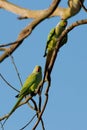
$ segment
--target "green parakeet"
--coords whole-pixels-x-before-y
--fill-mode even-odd
[[[54,50],[56,46],[57,41],[62,32],[64,31],[67,25],[67,21],[65,20],[61,20],[56,26],[56,27],[51,30],[48,36],[47,40],[47,44],[46,45],[44,57],[47,56],[46,61],[45,68],[45,72],[48,67],[52,56]],[[66,34],[62,41],[60,45],[61,48],[67,41],[67,36]]]
[[[10,111],[9,115],[6,119],[3,124],[4,125],[6,121],[16,109],[22,100],[26,95],[34,93],[42,79],[42,68],[39,66],[35,66],[34,70],[33,71],[28,77],[24,83],[22,88],[21,88],[20,92],[18,96],[18,100],[11,111]]]

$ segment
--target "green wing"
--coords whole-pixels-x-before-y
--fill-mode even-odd
[[[37,79],[36,81],[37,77],[36,74],[32,73],[26,80],[24,83],[22,88],[19,94],[19,97],[23,95],[27,95],[29,93],[29,89],[31,93],[32,90],[30,88],[35,82],[36,84]]]
[[[53,39],[52,38],[55,34],[55,28],[51,29],[51,30],[47,38],[47,41],[45,50],[44,57],[47,55],[46,53],[48,46],[49,42]]]
[[[53,35],[54,37],[55,32],[55,28],[51,29],[51,30],[49,34],[47,40],[47,42],[48,44],[51,39]]]

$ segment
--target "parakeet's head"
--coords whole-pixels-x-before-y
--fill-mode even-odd
[[[63,19],[56,25],[59,26],[66,27],[67,25],[67,20],[63,20]]]
[[[37,66],[39,65],[35,66],[34,71],[33,69],[33,73],[37,73],[35,72],[39,73],[37,72],[42,72],[42,70],[41,66]]]

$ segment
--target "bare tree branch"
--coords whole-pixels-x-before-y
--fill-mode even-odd
[[[48,100],[48,95],[49,89],[51,82],[51,80],[48,81],[48,86],[47,86],[45,94],[46,98],[44,104],[40,113],[39,112],[39,116],[37,121],[32,130],[35,130],[38,125],[40,121],[42,116],[47,104]]]
[[[7,114],[2,117],[0,117],[0,121],[1,121],[8,117],[10,115],[8,114]]]
[[[84,10],[86,13],[87,11],[87,9],[83,3],[82,0],[79,1],[81,6]]]
[[[7,48],[5,48],[1,46],[0,49],[0,51],[6,51]]]
[[[3,51],[5,51],[5,48],[3,48],[11,45],[16,44],[16,42],[10,42],[12,43],[0,44],[0,52],[2,48]]]
[[[24,8],[23,8],[12,3],[5,0],[0,0],[0,8],[4,9],[11,12],[16,14],[21,16],[19,17],[20,19],[27,18],[31,18],[35,19],[38,17],[38,13],[40,17],[41,16],[45,13],[46,9],[42,10],[32,10]],[[60,7],[56,8],[57,9],[53,12],[52,13],[52,14],[48,16],[53,17],[54,16],[58,16],[62,19],[65,19],[66,18],[66,14],[68,14],[67,17],[68,18],[72,16],[77,14],[80,10],[81,8],[80,4],[79,2],[76,9],[73,5],[74,8],[74,13],[72,10],[73,8],[68,8],[70,7],[64,8]],[[82,1],[82,4],[84,1],[86,0]],[[73,2],[73,0],[72,0],[72,4]],[[72,14],[69,13],[72,12]]]
[[[25,129],[33,120],[37,115],[37,112],[26,125],[19,130],[21,130]]]
[[[54,0],[50,6],[47,10],[45,10],[44,14],[43,14],[39,17],[37,18],[30,24],[25,28],[22,30],[17,39],[18,40],[13,43],[16,43],[12,45],[7,49],[6,50],[0,57],[0,62],[1,62],[7,57],[14,52],[17,47],[21,44],[22,44],[23,40],[27,37],[29,36],[32,31],[39,23],[45,19],[50,15],[51,15],[51,14],[55,9],[60,1],[61,0]]]
[[[4,128],[2,122],[0,120],[1,128],[3,130],[4,130]]]

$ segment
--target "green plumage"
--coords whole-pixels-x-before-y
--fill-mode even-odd
[[[48,52],[54,50],[55,47],[58,39],[61,34],[65,29],[67,24],[67,21],[65,20],[61,20],[57,25],[56,27],[51,30],[48,36],[46,45],[44,57],[48,54],[46,53],[50,53]],[[62,46],[67,42],[67,34],[63,39],[61,43],[61,47]]]
[[[10,112],[8,117],[6,119],[3,124],[4,125],[6,121],[16,109],[22,100],[26,95],[34,93],[42,79],[42,68],[39,66],[35,66],[34,70],[33,71],[26,80],[23,85],[23,87],[22,87],[18,96],[18,100],[14,107],[13,108]]]
[[[62,33],[65,29],[67,25],[67,21],[65,20],[61,20],[57,25],[56,27],[51,30],[48,36],[47,40],[47,44],[46,45],[44,57],[47,56],[46,61],[44,75],[46,76],[45,79],[46,81],[48,79],[46,73],[47,68],[48,70],[49,64],[51,60],[52,55],[57,43],[58,39]],[[59,48],[63,46],[67,41],[67,35],[65,35],[61,42],[59,46]]]

